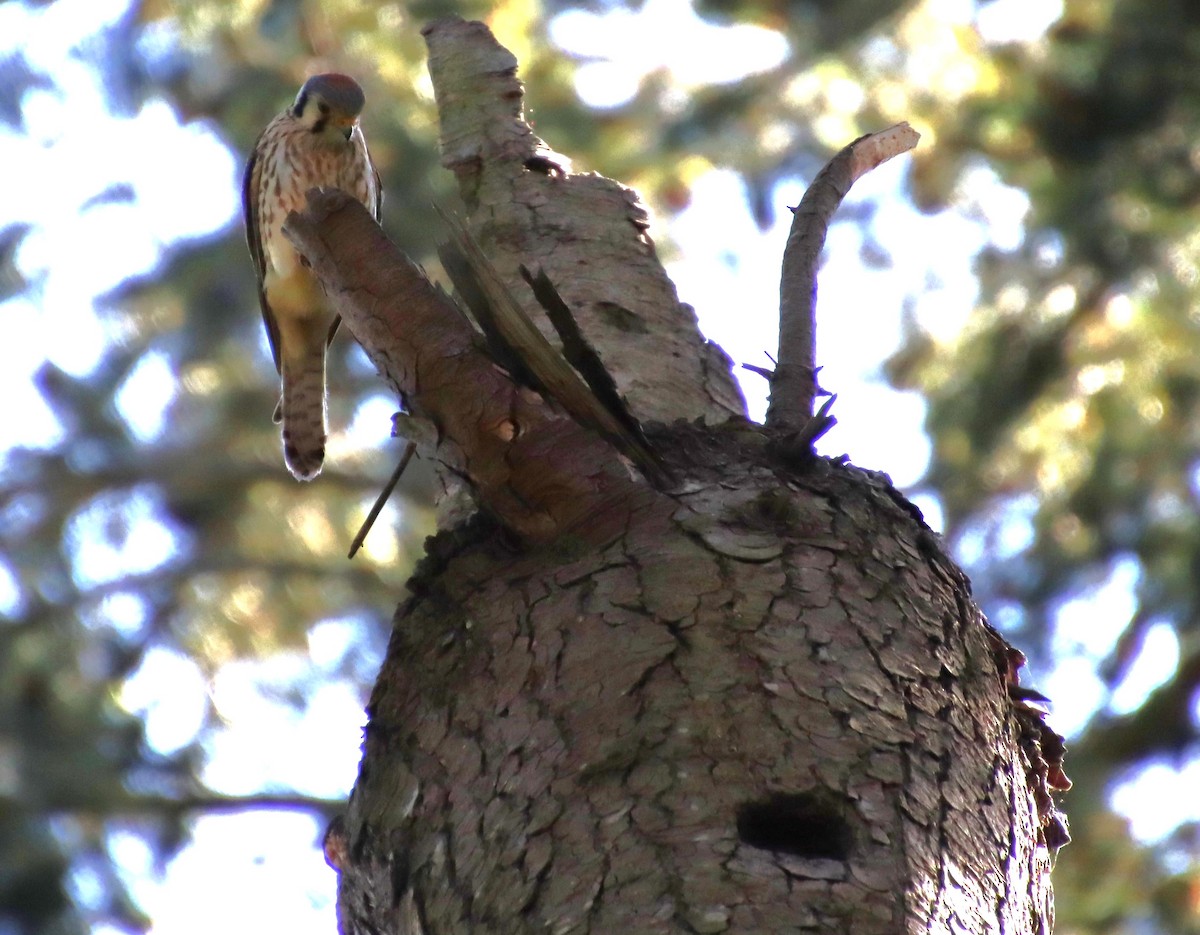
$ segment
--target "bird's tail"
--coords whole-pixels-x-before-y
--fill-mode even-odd
[[[324,458],[326,434],[325,405],[325,344],[323,340],[308,342],[303,354],[295,357],[284,356],[282,362],[282,399],[280,405],[282,420],[282,435],[284,458],[289,471],[299,480],[311,480],[319,474]]]

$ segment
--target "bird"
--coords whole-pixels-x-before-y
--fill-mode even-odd
[[[325,352],[340,323],[316,277],[281,230],[289,213],[305,209],[307,192],[314,188],[339,188],[361,202],[380,222],[383,190],[358,122],[366,100],[360,84],[343,73],[321,73],[306,79],[292,105],[274,118],[257,138],[243,176],[243,211],[247,241],[257,277],[259,302],[272,356],[281,381],[281,396],[274,420],[281,423],[285,465],[297,480],[310,481],[321,472],[326,438]]]

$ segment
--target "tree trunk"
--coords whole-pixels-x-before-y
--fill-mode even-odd
[[[536,392],[493,363],[477,336],[347,199],[316,199],[288,228],[337,302],[348,326],[418,418],[435,424],[426,453],[466,480],[482,509],[470,522],[434,537],[401,608],[370,706],[362,766],[345,818],[330,828],[326,852],[339,871],[339,920],[344,933],[757,933],[1048,932],[1051,926],[1050,851],[1064,837],[1048,791],[1061,786],[1061,749],[1014,678],[1021,657],[987,626],[939,541],[885,477],[776,444],[772,431],[738,416],[726,360],[700,337],[655,260],[630,193],[599,177],[569,175],[522,121],[514,61],[481,26],[448,19],[426,30],[443,125],[444,160],[459,176],[475,233],[505,290],[571,358],[573,340],[549,325],[521,276],[520,264],[546,272],[630,408],[612,424],[584,417],[535,378]],[[639,471],[613,447],[627,431],[656,456]]]

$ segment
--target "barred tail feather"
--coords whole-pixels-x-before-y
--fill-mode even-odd
[[[290,472],[300,481],[312,480],[320,473],[324,457],[326,434],[325,407],[325,348],[323,340],[318,340],[305,349],[304,355],[289,359],[285,354],[282,364],[282,437],[285,462]]]

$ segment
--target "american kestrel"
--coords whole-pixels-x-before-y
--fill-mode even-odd
[[[257,274],[261,309],[276,368],[281,377],[282,393],[275,421],[281,421],[284,456],[287,467],[298,480],[311,480],[321,471],[326,435],[325,408],[325,351],[340,323],[316,279],[281,229],[290,211],[305,209],[305,193],[315,187],[337,187],[361,201],[379,221],[382,195],[379,177],[371,162],[358,119],[364,105],[364,92],[354,80],[342,74],[328,73],[310,77],[301,88],[292,106],[273,119],[261,134],[246,167],[243,183],[243,209],[248,243]]]

